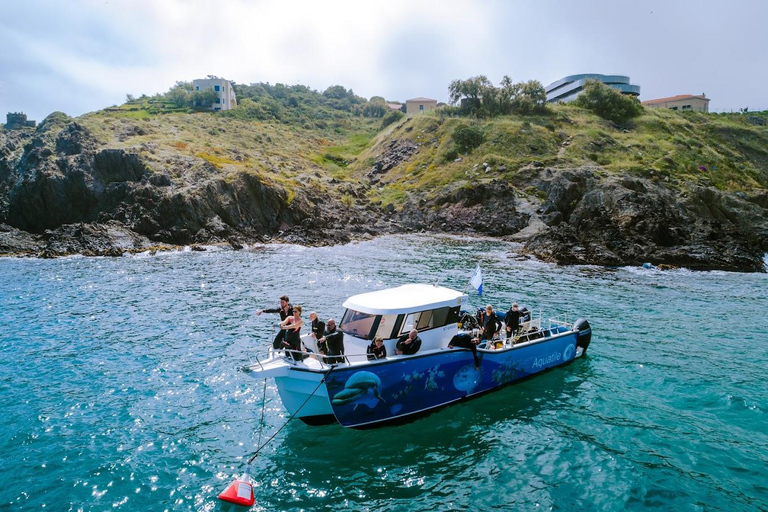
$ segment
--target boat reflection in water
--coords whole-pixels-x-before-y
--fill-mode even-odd
[[[519,334],[513,338],[484,341],[477,346],[479,365],[477,369],[471,349],[447,347],[459,330],[460,312],[467,307],[467,296],[461,292],[439,286],[412,284],[356,295],[342,304],[346,309],[340,325],[344,338],[345,355],[342,363],[330,364],[317,351],[316,340],[308,335],[301,338],[308,352],[290,354],[283,350],[272,350],[257,362],[244,368],[255,379],[274,378],[281,398],[289,413],[309,424],[339,423],[347,427],[371,427],[406,418],[489,391],[571,361],[585,354],[591,339],[591,328],[586,320],[580,319],[571,324],[563,320],[526,319]],[[396,341],[415,329],[422,341],[419,351],[412,355],[396,355]],[[376,336],[384,337],[388,358],[368,360],[366,349]]]

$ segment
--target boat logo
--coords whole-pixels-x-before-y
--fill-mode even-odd
[[[575,351],[575,345],[572,344],[567,346],[563,353],[563,360],[566,361],[570,360],[573,356]]]

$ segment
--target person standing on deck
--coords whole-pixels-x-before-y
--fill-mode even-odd
[[[260,309],[256,311],[256,315],[259,316],[263,313],[280,313],[281,324],[287,318],[293,316],[293,308],[289,301],[289,297],[284,295],[285,296],[280,297],[280,308],[264,309]],[[285,334],[285,330],[280,329],[274,339],[273,344],[273,349],[280,349],[284,348],[283,342]]]
[[[319,341],[320,338],[322,338],[325,331],[325,323],[320,320],[316,312],[312,311],[309,315],[309,319],[311,320],[311,335],[316,341],[317,349],[320,354],[325,355],[327,354],[327,347],[324,342],[322,345]]]
[[[487,340],[492,340],[501,329],[501,321],[497,317],[493,310],[493,308],[490,304],[486,306],[484,318],[483,331],[482,339]]]
[[[505,321],[506,328],[507,338],[511,340],[520,328],[520,319],[522,316],[522,314],[517,303],[512,303],[510,310],[506,313],[504,323]]]
[[[327,321],[325,331],[323,337],[317,342],[327,345],[328,357],[324,358],[326,363],[333,364],[343,363],[344,359],[343,333],[337,330],[335,320],[331,318]]]
[[[283,343],[285,349],[293,351],[291,353],[291,357],[296,360],[302,359],[302,354],[298,354],[301,350],[301,342],[300,335],[301,327],[305,324],[301,318],[302,306],[298,305],[293,308],[293,315],[285,319],[280,325],[280,329],[285,332]]]

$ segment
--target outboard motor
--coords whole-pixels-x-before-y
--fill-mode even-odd
[[[577,341],[577,347],[581,347],[583,349],[583,353],[585,353],[588,347],[591,340],[591,328],[589,322],[585,319],[581,318],[574,321],[574,329],[578,330]]]

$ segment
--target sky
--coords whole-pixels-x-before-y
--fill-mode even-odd
[[[22,111],[38,122],[55,110],[75,116],[125,102],[126,96],[166,92],[177,82],[214,75],[240,83],[301,84],[320,91],[338,83],[364,97],[380,96],[397,101],[424,96],[447,102],[449,82],[483,74],[496,84],[507,74],[516,82],[536,79],[546,85],[568,75],[583,73],[622,74],[641,87],[640,100],[684,94],[705,94],[711,99],[710,111],[768,110],[768,1],[762,0],[579,0],[477,0],[388,0],[324,1],[257,0],[0,0],[0,113]]]

